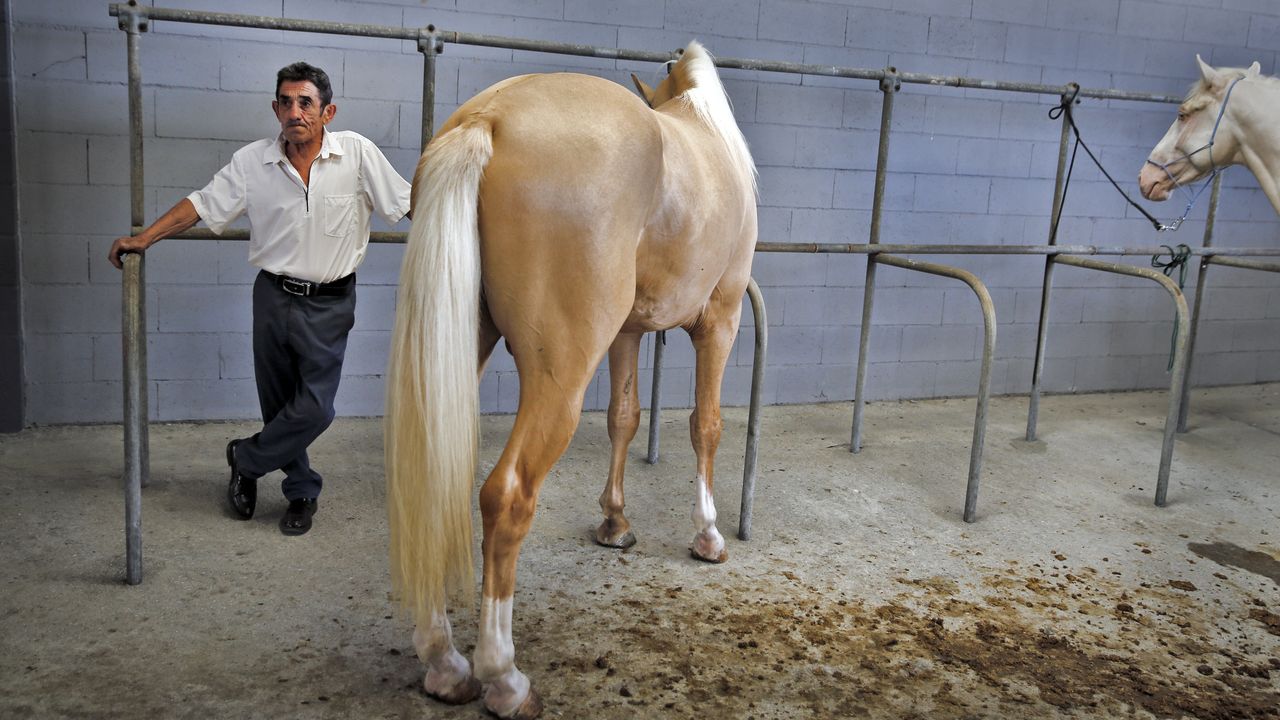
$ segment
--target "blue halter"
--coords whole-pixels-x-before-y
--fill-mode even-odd
[[[1234,87],[1245,76],[1241,75],[1234,80],[1229,87],[1225,95],[1214,124],[1210,139],[1206,144],[1189,153],[1183,153],[1183,157],[1175,161],[1184,160],[1194,167],[1191,157],[1201,151],[1208,150],[1210,166],[1211,170],[1209,176],[1201,186],[1193,193],[1177,183],[1167,165],[1156,162],[1148,156],[1146,163],[1156,166],[1165,172],[1176,188],[1180,189],[1185,196],[1189,196],[1189,200],[1181,216],[1167,223],[1161,223],[1156,229],[1160,231],[1170,230],[1175,232],[1186,219],[1194,205],[1205,190],[1220,172],[1213,158],[1213,148],[1218,130]]]

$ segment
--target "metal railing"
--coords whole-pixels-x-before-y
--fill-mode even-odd
[[[973,274],[961,269],[895,257],[900,253],[927,254],[1042,255],[1046,258],[1039,331],[1027,436],[1033,437],[1039,402],[1052,273],[1056,263],[1129,274],[1128,267],[1069,257],[1079,255],[1155,255],[1160,247],[1119,247],[1056,244],[1056,237],[1048,245],[879,244],[893,97],[903,83],[1024,93],[1177,104],[1181,98],[1159,94],[1017,82],[905,72],[893,68],[875,69],[717,57],[717,67],[877,81],[884,96],[869,243],[758,243],[757,252],[868,254],[868,261],[850,451],[857,452],[861,446],[862,398],[873,304],[875,267],[883,264],[962,279],[975,290],[983,310],[985,339],[969,474],[964,506],[964,520],[974,521],[990,367],[994,352],[995,317],[986,288]],[[422,119],[422,141],[425,146],[434,124],[435,56],[449,43],[633,61],[664,62],[677,58],[680,52],[655,52],[449,31],[434,27],[410,28],[245,15],[141,6],[133,1],[109,5],[109,12],[128,35],[131,172],[131,224],[135,233],[143,228],[142,119],[139,38],[152,20],[408,40],[416,41],[424,60]],[[131,254],[124,259],[125,460],[128,561],[128,582],[141,581],[140,522],[140,490],[148,474],[143,256]],[[1188,374],[1206,268],[1209,263],[1276,272],[1280,265],[1231,259],[1237,256],[1280,256],[1280,248],[1218,248],[1210,246],[1219,185],[1215,183],[1203,247],[1191,251],[1202,258],[1195,313],[1185,326],[1184,375]],[[763,302],[753,281],[749,296],[757,316],[756,353],[739,537],[748,538],[758,429],[759,392],[766,327]],[[657,415],[660,410],[661,343],[655,343],[654,380],[649,458],[657,460]],[[1051,218],[1062,205],[1068,134],[1065,113]],[[229,231],[220,236],[198,228],[171,237],[191,239],[248,239],[246,231]],[[1161,482],[1156,504],[1162,504],[1173,440],[1167,435],[1161,458]],[[404,232],[372,233],[371,242],[404,242]],[[1187,393],[1189,383],[1174,379],[1170,394]],[[1171,400],[1171,413],[1185,416],[1187,403]],[[1185,315],[1185,302],[1175,286],[1170,293]]]

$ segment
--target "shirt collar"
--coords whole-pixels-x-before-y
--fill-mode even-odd
[[[264,153],[263,164],[275,164],[288,161],[284,151],[285,139],[282,131],[277,137],[275,142],[270,145]],[[334,138],[331,132],[324,128],[322,138],[322,144],[318,158],[326,159],[331,155],[340,156],[344,154],[341,145]]]

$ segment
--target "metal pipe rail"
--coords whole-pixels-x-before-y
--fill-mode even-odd
[[[661,386],[666,339],[664,330],[653,334],[654,347],[653,351],[648,445],[646,459],[649,464],[657,464],[659,457],[661,399]]]
[[[1028,421],[1025,436],[1026,441],[1035,441],[1035,428],[1039,407],[1049,320],[1049,314],[1054,266],[1054,255],[1048,255],[1045,260],[1043,275],[1040,313],[1038,319],[1037,342],[1033,364],[1031,387],[1029,393]],[[1049,246],[1057,246],[1058,221],[1065,198],[1067,163],[1067,150],[1071,127],[1069,112],[1063,112],[1060,133],[1060,138],[1048,240]],[[1062,104],[1072,102],[1073,95],[1078,89],[1078,85],[1070,84],[1064,88],[1060,98]]]
[[[969,271],[953,267],[885,254],[869,257],[869,263],[890,265],[901,268],[961,280],[973,290],[978,299],[984,322],[984,342],[971,447],[969,470],[965,495],[963,516],[964,522],[971,523],[976,520],[976,506],[979,484],[990,394],[990,378],[995,352],[997,327],[994,303],[984,283]],[[853,437],[861,440],[862,413],[855,406]],[[860,352],[858,374],[860,378],[864,376],[865,354]],[[863,400],[860,393],[855,402],[861,404]],[[871,318],[864,314],[864,322],[869,322]],[[864,337],[868,334],[864,326]],[[857,453],[860,448],[851,450]]]
[[[145,301],[145,266],[142,256],[124,263],[122,281],[122,334],[124,413],[124,479],[126,490],[126,582],[131,585],[139,584],[142,579],[141,528],[141,488],[149,484],[149,418],[147,386]],[[130,205],[131,225],[142,225],[145,217],[143,173],[143,113],[141,79],[140,34],[148,29],[144,18],[132,14],[118,18],[118,27],[126,33],[129,120],[130,124]]]
[[[890,244],[882,243],[804,243],[758,242],[755,248],[756,253],[836,254],[859,254],[872,255],[881,253],[951,255],[1034,255],[1151,256],[1168,252],[1163,246],[1041,245],[1017,244],[1013,245],[905,243]],[[1192,256],[1217,257],[1280,257],[1280,247],[1206,247],[1189,249]],[[229,229],[218,235],[206,228],[194,228],[183,232],[166,235],[165,239],[248,241],[249,231],[241,229]],[[375,231],[370,233],[370,242],[381,244],[404,244],[408,234],[401,231]],[[135,234],[142,231],[146,226],[136,225],[131,229]]]
[[[1184,294],[1170,278],[1155,270],[1073,256],[1056,257],[1053,262],[1090,269],[1150,279],[1160,284],[1170,295],[1174,303],[1178,321],[1173,365],[1169,396],[1169,407],[1166,419],[1154,504],[1161,507],[1166,505],[1168,483],[1182,391],[1187,367],[1189,326],[1187,305]],[[1028,432],[1034,434],[1034,426],[1030,425]]]
[[[123,257],[122,328],[122,350],[124,357],[124,463],[126,550],[126,582],[131,585],[137,585],[142,581],[141,520],[141,494],[149,473],[148,415],[146,386],[145,299],[141,293],[145,284],[143,259],[141,255],[131,254]]]
[[[883,253],[978,255],[1088,255],[1151,256],[1168,252],[1164,246],[1033,245],[936,244],[836,243],[794,243],[762,242],[755,247],[756,253],[861,254],[873,255]],[[1204,247],[1190,249],[1192,256],[1280,256],[1280,247]]]
[[[1211,256],[1201,256],[1196,285],[1196,291],[1191,319],[1191,325],[1188,340],[1186,377],[1182,387],[1177,428],[1177,432],[1184,433],[1188,431],[1188,419],[1192,371],[1198,328],[1207,279],[1207,271]],[[1220,172],[1214,179],[1207,212],[1206,224],[1202,241],[1203,246],[1207,248],[1212,244],[1213,232],[1223,178]]]
[[[739,521],[738,538],[743,541],[750,541],[753,509],[754,490],[757,473],[757,463],[761,409],[761,394],[766,366],[768,323],[764,299],[754,278],[750,278],[747,289],[753,312],[754,322],[754,349],[747,433]]]
[[[854,404],[849,449],[851,453],[859,453],[862,443],[861,434],[867,361],[869,353],[870,337],[876,280],[877,255],[870,255],[866,264],[859,344],[855,375]],[[868,247],[879,247],[884,193],[888,165],[890,133],[895,97],[902,86],[892,78],[882,78],[878,84],[882,95],[882,108],[878,146],[871,222],[869,230]]]
[[[881,263],[907,269],[959,279],[967,283],[976,292],[983,312],[985,340],[977,407],[963,517],[965,522],[975,522],[976,504],[990,387],[989,380],[995,345],[996,323],[993,303],[985,286],[974,274],[961,269],[884,254],[884,246],[879,243],[889,152],[889,139],[895,96],[901,87],[896,69],[890,67],[878,83],[882,94],[882,107],[871,223],[867,250],[876,252],[868,256],[855,384],[854,408],[850,444],[850,453],[860,453],[862,442],[863,413],[865,404],[864,392],[872,323],[876,268]]]
[[[1213,264],[1241,269],[1248,269],[1275,273],[1280,272],[1280,263],[1256,261],[1237,258],[1211,256],[1206,258],[1206,261]]]
[[[116,3],[109,6],[110,15],[117,18],[131,13],[144,21],[151,20],[407,40],[417,41],[425,34],[432,34],[443,42],[459,44],[641,62],[665,62],[678,57],[678,52],[655,52],[442,30],[433,27],[411,28],[199,11]],[[715,64],[723,68],[879,81],[892,76],[905,83],[1038,94],[1059,95],[1062,87],[1038,83],[989,80],[970,77],[898,72],[890,68],[878,69],[721,57],[716,57]],[[1182,101],[1181,97],[1153,93],[1100,89],[1080,89],[1079,96],[1100,99],[1127,100],[1178,104]]]

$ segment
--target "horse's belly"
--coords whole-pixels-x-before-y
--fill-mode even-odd
[[[678,286],[673,283],[665,283],[658,285],[647,285],[642,282],[637,287],[636,296],[632,309],[623,327],[623,332],[650,332],[685,325],[696,319],[703,310],[721,276],[707,278],[683,277]]]
[[[684,321],[679,314],[656,308],[647,303],[643,304],[637,302],[621,328],[621,332],[627,333],[660,331],[681,325]]]

